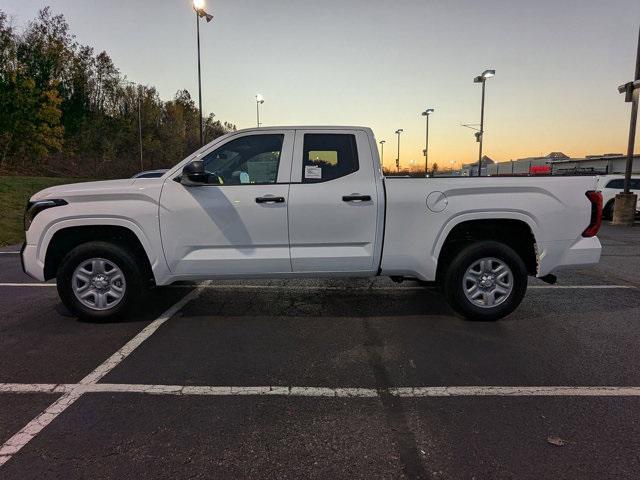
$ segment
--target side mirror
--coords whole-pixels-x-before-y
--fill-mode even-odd
[[[204,169],[204,162],[201,160],[194,160],[183,167],[182,174],[180,182],[185,185],[199,185],[207,183],[207,179],[208,175]]]

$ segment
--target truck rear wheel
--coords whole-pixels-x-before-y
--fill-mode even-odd
[[[528,276],[524,262],[516,252],[507,245],[493,241],[480,241],[465,247],[457,253],[447,268],[444,281],[444,289],[447,300],[454,310],[469,320],[494,321],[504,317],[512,312],[521,302],[526,291]]]
[[[613,218],[613,213],[615,205],[615,201],[616,200],[612,199],[606,205],[603,210],[603,219],[608,220],[612,220]]]
[[[63,304],[73,313],[82,319],[92,321],[107,321],[121,319],[136,303],[145,289],[144,277],[140,265],[125,247],[112,243],[95,241],[80,245],[69,252],[60,263],[57,273],[57,289]]]

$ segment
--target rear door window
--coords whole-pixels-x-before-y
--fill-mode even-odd
[[[359,167],[355,135],[350,134],[304,134],[302,183],[315,183],[333,180],[358,171]]]

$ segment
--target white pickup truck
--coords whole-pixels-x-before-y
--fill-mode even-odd
[[[598,263],[601,247],[596,234],[601,223],[602,203],[594,177],[383,178],[373,132],[365,127],[285,127],[239,130],[214,140],[166,172],[163,177],[104,181],[53,187],[35,194],[28,203],[25,218],[26,241],[21,252],[24,271],[41,282],[55,277],[62,302],[79,317],[97,320],[123,316],[149,286],[216,278],[349,276],[354,277],[385,275],[399,281],[406,278],[440,285],[453,309],[469,319],[496,320],[512,312],[520,303],[527,288],[528,274],[551,281],[551,272],[562,266]]]

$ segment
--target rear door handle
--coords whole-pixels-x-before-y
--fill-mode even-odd
[[[265,203],[282,203],[286,202],[284,197],[270,196],[265,196],[263,197],[259,197],[255,198],[256,203],[260,204]]]
[[[346,195],[342,197],[342,200],[346,202],[361,201],[371,201],[371,196],[369,195],[352,194],[350,195]]]

